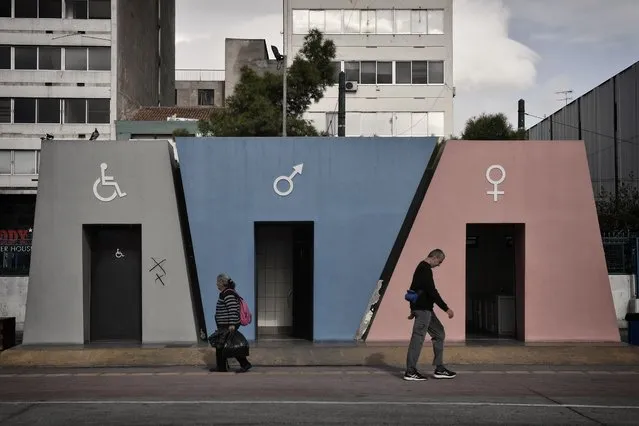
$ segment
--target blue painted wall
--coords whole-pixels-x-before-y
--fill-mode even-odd
[[[215,282],[218,273],[226,272],[236,281],[239,291],[251,306],[256,319],[255,296],[254,222],[269,221],[315,221],[314,316],[314,337],[316,341],[329,340],[344,341],[353,340],[372,292],[378,280],[436,143],[434,138],[177,138],[177,145],[185,194],[186,203],[205,315],[209,332],[215,329],[214,314],[218,294]],[[294,190],[288,197],[279,197],[273,190],[273,180],[281,175],[290,175],[298,163],[303,163],[303,173],[294,178]],[[248,339],[255,340],[255,322],[242,330]]]

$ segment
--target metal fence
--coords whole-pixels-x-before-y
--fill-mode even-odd
[[[602,238],[605,256],[609,274],[637,274],[639,235],[627,234],[604,234]]]

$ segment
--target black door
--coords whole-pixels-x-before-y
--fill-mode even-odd
[[[141,226],[95,226],[90,228],[91,268],[90,327],[90,341],[141,341],[142,334],[141,319]]]
[[[293,304],[292,308],[293,326],[293,337],[301,339],[313,340],[313,260],[314,232],[312,223],[294,224],[293,231]]]

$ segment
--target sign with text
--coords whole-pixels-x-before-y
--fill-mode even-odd
[[[31,238],[32,234],[30,229],[0,229],[0,253],[31,253]]]

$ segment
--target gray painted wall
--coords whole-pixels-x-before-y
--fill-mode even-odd
[[[227,38],[225,41],[225,77],[226,75],[224,96],[227,98],[233,95],[235,86],[239,83],[241,76],[241,69],[246,65],[261,75],[266,72],[270,72],[276,74],[281,74],[283,71],[278,69],[277,61],[273,60],[269,60],[269,54],[270,48],[264,39],[231,39]]]
[[[225,81],[175,81],[176,93],[176,105],[185,107],[194,106],[198,106],[198,89],[210,89],[214,90],[214,106],[223,108],[225,99],[224,93],[225,87]]]
[[[36,210],[30,274],[25,323],[24,344],[60,343],[65,344],[81,344],[85,342],[85,330],[90,323],[84,312],[88,312],[89,288],[84,282],[88,272],[83,266],[84,224],[142,224],[142,343],[177,342],[197,342],[197,336],[174,184],[172,151],[168,142],[152,141],[54,141],[43,144]],[[93,183],[100,175],[101,162],[108,163],[107,176],[113,176],[127,196],[102,203],[93,194]],[[163,278],[165,287],[155,281],[155,274],[149,271],[153,265],[151,258],[167,259],[164,265],[167,275]]]

